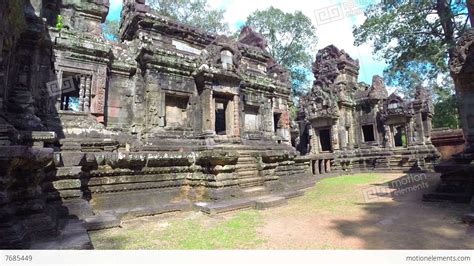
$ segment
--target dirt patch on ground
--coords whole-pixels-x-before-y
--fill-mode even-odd
[[[469,208],[467,204],[455,204],[444,202],[422,202],[422,194],[434,188],[439,179],[436,175],[429,175],[417,183],[407,184],[402,188],[388,190],[380,186],[386,181],[397,180],[403,176],[399,174],[380,174],[382,183],[377,183],[355,186],[353,191],[362,195],[372,188],[379,188],[371,190],[381,195],[360,201],[357,197],[353,198],[355,205],[347,208],[341,208],[338,213],[315,209],[295,211],[293,207],[294,201],[284,207],[269,210],[264,213],[265,224],[260,230],[267,240],[263,247],[269,249],[474,249],[474,235],[471,228],[460,221],[460,216]],[[405,189],[410,187],[416,187],[417,189]],[[418,186],[419,182],[425,186]],[[407,183],[404,181],[397,184]],[[340,195],[344,197],[349,195]]]

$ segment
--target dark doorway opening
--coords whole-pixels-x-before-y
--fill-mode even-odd
[[[276,132],[279,127],[279,123],[281,116],[281,114],[279,113],[274,113],[273,117],[274,119],[274,132]]]
[[[403,126],[399,126],[395,128],[394,141],[395,147],[406,147],[407,141],[405,128]]]
[[[364,138],[364,142],[368,142],[375,141],[374,129],[373,125],[365,125],[361,127],[363,128],[362,129]]]
[[[226,135],[226,114],[227,103],[226,101],[222,101],[216,100],[215,105],[215,128],[216,134],[221,135]]]
[[[320,129],[319,132],[320,142],[322,151],[331,151],[331,144],[330,129]]]

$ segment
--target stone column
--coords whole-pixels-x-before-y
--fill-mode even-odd
[[[233,127],[233,136],[240,136],[241,130],[240,125],[241,127],[240,118],[240,111],[239,113],[240,107],[240,96],[238,95],[234,95],[233,100],[233,106],[234,104],[233,113],[234,120]]]
[[[55,98],[56,96],[56,110],[61,110],[62,102],[62,81],[63,71],[61,70],[57,70],[56,73],[58,89],[59,91],[57,95],[54,95]],[[55,93],[57,92],[52,92]]]
[[[428,116],[425,121],[423,126],[424,128],[424,134],[425,138],[424,140],[425,144],[430,144],[431,142],[431,141],[432,121],[431,123],[432,118],[429,116]]]
[[[414,136],[413,127],[413,118],[409,118],[411,119],[406,123],[405,128],[406,136],[407,146],[413,145],[413,134]]]
[[[320,153],[321,149],[320,148],[320,140],[319,131],[311,127],[310,127],[309,131],[312,132],[312,138],[311,136],[312,144],[311,142],[312,152],[310,153],[316,154]]]
[[[340,146],[341,146],[341,149],[346,149],[347,147],[347,137],[348,133],[345,126],[339,126],[340,129],[338,133]]]
[[[422,114],[420,110],[418,110],[415,116],[415,120],[417,132],[416,140],[416,144],[423,144],[424,142],[424,134],[423,125]]]
[[[84,111],[86,112],[90,112],[90,103],[91,93],[92,77],[89,75],[86,76],[85,84],[85,88],[84,103]]]
[[[208,132],[215,131],[214,118],[215,120],[215,113],[214,101],[213,97],[212,84],[206,82],[206,83],[202,92],[201,93],[202,116],[202,131],[204,132]]]
[[[320,159],[318,165],[320,168],[320,174],[324,174],[326,173],[325,168],[325,161],[324,159]]]
[[[80,76],[79,93],[79,111],[84,111],[84,103],[85,93],[86,81],[86,77],[83,75]]]
[[[312,160],[311,163],[312,161],[312,166],[314,170],[314,173],[312,174],[318,175],[320,174],[319,167],[319,160]]]
[[[386,143],[386,147],[389,148],[393,148],[393,142],[394,138],[393,133],[390,126],[385,124],[384,129],[386,132],[385,131]]]
[[[335,150],[339,150],[340,148],[340,146],[338,134],[338,125],[336,124],[331,127],[331,133],[332,149]]]
[[[235,120],[235,103],[232,99],[227,102],[227,106],[225,110],[226,130],[226,135],[231,136],[233,136],[235,132],[236,125]]]

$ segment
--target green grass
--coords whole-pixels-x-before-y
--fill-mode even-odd
[[[261,213],[254,211],[241,211],[231,218],[227,220],[215,222],[210,226],[202,225],[214,218],[205,216],[194,219],[175,219],[171,220],[166,228],[159,229],[159,225],[155,223],[151,223],[146,225],[133,226],[124,230],[122,229],[115,229],[92,232],[90,235],[96,249],[178,249],[182,250],[201,249],[248,249],[255,248],[264,242],[257,234],[257,230],[258,226],[262,225]]]
[[[168,248],[173,249],[248,249],[253,248],[264,242],[263,239],[258,238],[256,228],[262,224],[261,218],[261,214],[256,211],[244,211],[227,221],[220,223],[209,228],[204,227],[197,221],[192,220],[188,221],[178,222],[163,234],[163,239],[169,244]]]
[[[265,225],[265,219],[271,217],[272,211],[265,213],[252,210],[245,210],[226,215],[227,218],[184,214],[177,217],[159,221],[143,221],[139,219],[124,228],[113,229],[90,232],[91,239],[96,249],[178,249],[182,250],[199,249],[248,249],[257,248],[267,241],[258,234],[258,230]],[[352,214],[362,209],[360,205],[363,201],[362,189],[367,185],[380,181],[380,176],[376,174],[358,174],[360,175],[344,176],[324,179],[319,182],[302,197],[290,201],[289,206],[275,211],[280,215],[303,215],[311,213]],[[329,246],[324,248],[333,249]]]
[[[327,178],[320,181],[302,197],[295,200],[294,203],[295,207],[293,208],[295,212],[308,211],[328,212],[334,214],[339,214],[342,212],[349,214],[356,212],[361,209],[359,205],[364,202],[362,188],[366,185],[372,184],[374,182],[380,180],[380,176],[376,174],[360,174],[356,175],[340,176],[332,178]]]

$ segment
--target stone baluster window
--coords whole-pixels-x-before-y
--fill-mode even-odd
[[[222,68],[226,70],[231,70],[233,66],[233,56],[232,52],[231,52],[227,50],[223,50],[222,52],[221,50],[221,58]]]
[[[68,73],[64,72],[62,77],[61,98],[61,104],[60,109],[64,111],[85,112],[89,112],[90,110],[91,91],[92,81],[92,75],[86,75],[88,74],[81,75]]]

